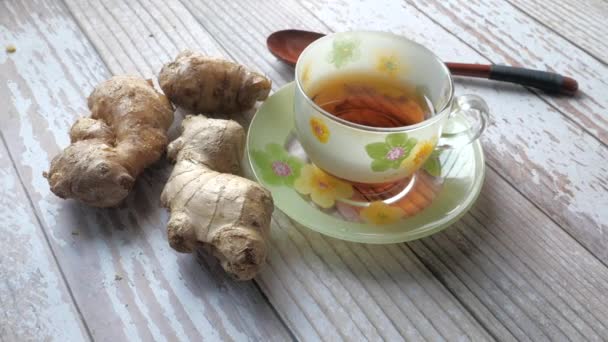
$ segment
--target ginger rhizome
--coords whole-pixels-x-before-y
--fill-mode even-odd
[[[245,143],[245,134],[243,128],[233,120],[210,119],[203,116],[188,116],[182,121],[182,135],[170,144],[167,151],[168,158],[177,162],[161,195],[161,204],[170,210],[170,218],[168,224],[168,239],[171,246],[179,252],[192,252],[198,247],[205,247],[218,258],[223,268],[239,280],[252,279],[266,259],[268,247],[267,240],[273,207],[271,194],[259,184],[236,175],[240,170],[239,163],[242,157]]]
[[[168,142],[166,133],[173,120],[173,107],[166,97],[155,90],[151,82],[135,76],[115,76],[97,86],[88,98],[88,106],[91,112],[90,117],[78,119],[71,128],[70,133],[71,144],[52,160],[49,171],[43,175],[48,179],[52,192],[62,198],[73,198],[95,207],[110,207],[118,205],[130,192],[138,175],[147,167],[158,160],[163,153]]]
[[[186,50],[177,55],[176,59],[172,62],[165,64],[159,74],[159,84],[163,91],[170,100],[190,113],[215,114],[219,113],[228,114],[242,112],[252,108],[256,102],[267,98],[271,88],[271,81],[259,73],[250,70],[244,66],[225,60],[206,56],[201,54]]]

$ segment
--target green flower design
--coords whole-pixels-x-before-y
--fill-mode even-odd
[[[372,171],[377,172],[387,171],[389,168],[398,169],[401,163],[410,153],[418,141],[413,138],[408,138],[407,134],[403,133],[395,133],[386,135],[385,142],[372,143],[365,146],[366,153],[373,159],[371,166]]]
[[[439,156],[441,152],[442,151],[436,150],[432,152],[432,153],[429,157],[425,163],[422,168],[428,173],[432,176],[437,177],[441,176],[441,165],[439,160]]]
[[[293,186],[294,182],[299,176],[303,163],[297,158],[289,155],[281,145],[274,143],[266,144],[265,151],[255,150],[252,151],[252,158],[255,165],[260,171],[262,179],[269,185],[280,185]]]
[[[340,68],[350,61],[358,58],[360,54],[359,48],[360,42],[355,39],[346,38],[342,39],[335,39],[333,42],[333,46],[331,52],[329,56],[329,62],[333,64],[336,68]]]

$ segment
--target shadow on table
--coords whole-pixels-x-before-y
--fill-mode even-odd
[[[60,206],[58,218],[61,222],[52,227],[52,238],[61,241],[61,248],[57,248],[58,258],[70,284],[78,284],[74,295],[87,310],[95,309],[97,313],[110,312],[118,307],[135,320],[143,307],[150,311],[155,325],[167,318],[155,314],[166,312],[168,306],[172,307],[177,319],[186,325],[186,329],[196,330],[196,321],[189,326],[190,319],[207,319],[212,322],[229,320],[240,333],[264,334],[259,329],[251,325],[255,318],[264,322],[265,327],[271,326],[270,331],[279,331],[283,328],[266,300],[254,282],[235,282],[222,268],[215,258],[206,254],[179,254],[168,245],[166,233],[167,210],[160,208],[160,194],[172,167],[165,161],[161,161],[145,171],[138,179],[135,188],[121,207],[109,209],[92,208],[72,200],[58,202]]]
[[[549,95],[552,97],[560,99],[579,99],[585,96],[584,92],[580,90],[578,92],[575,96],[556,93],[548,93],[542,90],[530,87],[526,87],[512,83],[486,79],[454,76],[454,82],[457,94],[463,94],[468,91],[460,89],[463,86],[472,88],[487,89],[491,89],[500,94],[505,94],[527,96],[534,96],[534,94],[545,95]]]
[[[463,235],[462,231],[473,231],[487,228],[480,224],[476,216],[483,215],[492,215],[496,202],[485,199],[476,203],[471,211],[453,225],[436,234],[413,242],[381,245],[348,242],[326,236],[311,230],[295,222],[279,211],[273,213],[272,248],[269,260],[268,273],[274,273],[273,278],[291,271],[299,282],[314,284],[327,282],[327,286],[332,286],[336,280],[341,283],[350,282],[362,283],[365,287],[382,288],[388,291],[393,288],[408,292],[415,291],[419,287],[438,286],[437,280],[452,276],[452,268],[461,267],[467,263],[464,259],[478,259],[483,257],[475,242]],[[264,282],[270,275],[263,272],[262,277]],[[283,282],[295,281],[287,279]],[[441,274],[447,271],[451,274]]]
[[[473,88],[490,89],[500,93],[505,93],[517,95],[531,95],[530,90],[523,86],[511,83],[484,79],[465,77],[454,77],[454,82],[457,93],[462,93],[462,89],[458,89],[464,86]]]

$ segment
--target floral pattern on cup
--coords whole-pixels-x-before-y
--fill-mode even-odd
[[[296,179],[300,176],[303,163],[297,158],[288,154],[282,146],[276,143],[268,143],[263,151],[257,150],[253,150],[251,153],[252,158],[256,166],[260,171],[261,177],[267,184],[276,186],[281,185],[292,187]]]
[[[373,159],[371,166],[373,172],[382,172],[392,168],[393,169],[398,169],[404,160],[409,156],[411,151],[416,145],[417,141],[413,138],[409,138],[406,133],[393,133],[386,136],[385,142],[372,143],[365,146],[366,153]]]
[[[382,55],[378,56],[376,64],[376,69],[380,72],[388,75],[391,77],[395,77],[399,71],[400,67],[399,62],[396,56],[391,54],[392,55]]]
[[[333,42],[329,57],[329,62],[335,66],[336,68],[340,68],[345,65],[351,61],[358,59],[360,55],[360,41],[356,39],[350,38],[345,38],[339,39],[335,39]]]
[[[409,173],[413,173],[415,171],[426,162],[433,152],[435,148],[435,143],[432,141],[422,141],[415,146],[408,157],[404,159],[401,163],[401,167],[406,169]]]
[[[313,134],[316,137],[319,142],[323,143],[327,143],[329,139],[330,135],[330,132],[328,127],[325,123],[321,118],[313,117],[310,120],[310,127]]]
[[[308,164],[301,169],[301,176],[294,182],[294,187],[301,195],[310,195],[311,200],[320,207],[327,209],[333,207],[337,199],[351,198],[353,194],[353,189],[350,184],[328,174],[314,165]]]
[[[360,215],[363,220],[368,223],[380,225],[390,224],[396,222],[405,216],[406,214],[404,210],[398,207],[391,206],[381,201],[377,201],[371,203],[371,204],[362,210],[361,209]]]

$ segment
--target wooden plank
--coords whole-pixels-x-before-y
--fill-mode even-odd
[[[574,74],[581,82],[583,95],[574,99],[542,97],[548,102],[570,118],[578,117],[576,111],[581,110],[589,114],[589,119],[599,126],[597,130],[591,129],[603,144],[590,143],[588,147],[583,147],[580,143],[582,132],[576,128],[549,121],[549,115],[543,112],[528,115],[538,115],[538,121],[521,117],[527,128],[537,133],[536,137],[526,137],[521,133],[514,137],[528,141],[529,150],[525,153],[519,152],[520,162],[532,164],[532,178],[535,170],[541,178],[536,181],[542,183],[544,178],[552,179],[547,185],[560,190],[536,192],[537,187],[531,184],[522,188],[538,204],[606,263],[608,259],[608,252],[604,247],[608,239],[602,232],[608,225],[608,211],[596,208],[608,208],[608,199],[605,195],[608,188],[608,172],[601,160],[607,158],[605,136],[608,130],[602,123],[607,122],[608,103],[604,95],[608,88],[605,78],[608,73],[608,66],[592,58],[579,49],[519,12],[504,1],[487,0],[483,4],[457,0],[445,2],[433,2],[413,1],[422,10],[449,30],[461,33],[461,37],[471,46],[494,62],[517,63],[528,66],[554,68],[559,71]],[[549,152],[540,150],[537,145],[545,145],[544,140],[559,139],[559,149]],[[466,23],[449,14],[455,8],[475,14]],[[501,158],[516,146],[504,140],[502,153],[496,157]],[[530,177],[528,172],[517,175],[509,174],[510,181],[519,183],[521,177]],[[487,43],[496,37],[501,37],[502,43],[499,49]],[[567,129],[576,132],[574,137],[566,139],[562,132]],[[481,17],[492,16],[492,25],[488,25]],[[579,121],[584,127],[591,127]],[[547,172],[537,171],[544,168]]]
[[[520,199],[520,194],[501,179],[494,171],[490,170],[484,189],[474,209],[458,223],[444,233],[409,244],[416,254],[450,289],[457,296],[473,294],[519,339],[562,339],[566,336],[574,340],[603,340],[608,333],[606,322],[608,312],[602,304],[607,301],[606,292],[607,268],[590,254],[537,209],[531,209],[529,204]],[[485,313],[473,313],[482,319]]]
[[[235,283],[227,277],[216,262],[176,253],[167,245],[165,224],[168,216],[159,206],[159,195],[171,167],[164,162],[159,163],[140,179],[133,194],[121,208],[105,210],[88,208],[73,201],[64,201],[52,195],[42,174],[47,168],[51,157],[68,143],[68,129],[75,118],[86,112],[86,97],[94,85],[110,75],[101,60],[64,7],[55,1],[4,1],[0,3],[0,41],[15,43],[17,52],[8,56],[3,54],[0,73],[7,82],[0,83],[0,97],[6,99],[7,117],[3,118],[2,132],[51,244],[94,339],[107,340],[271,340],[284,341],[292,338],[253,282]],[[141,55],[130,55],[133,65],[142,70],[153,70]],[[148,58],[154,54],[137,45],[131,45],[136,49],[141,48]],[[37,306],[45,303],[32,301],[31,306]],[[124,51],[109,43],[115,51]],[[99,34],[112,37],[100,30]]]
[[[392,265],[396,273],[389,282],[382,280],[392,274],[390,269],[371,269],[370,264],[381,265],[383,261],[352,244],[348,244],[344,253],[350,253],[351,257],[347,262],[341,261],[338,254],[322,252],[323,240],[310,244],[284,215],[277,213],[272,228],[272,248],[268,266],[256,280],[300,340],[381,340],[422,339],[446,339],[450,337],[459,337],[476,340],[485,340],[489,338],[485,331],[433,277],[412,254],[403,257],[402,263]],[[257,52],[260,47],[243,44],[241,53],[228,48],[232,42],[228,40],[220,40],[222,47],[228,50],[218,53],[233,56],[238,61],[253,65],[270,74],[275,83],[275,89],[292,77],[292,70],[276,63],[277,68],[262,68],[259,64],[248,59],[253,57],[258,62],[275,60],[264,57],[260,59]],[[131,9],[106,2],[106,8],[115,8],[125,20],[131,22],[130,26],[122,25],[121,32],[114,34],[126,40],[137,41],[145,36],[144,30],[136,27],[152,26],[151,17],[138,14],[136,8]],[[204,10],[205,16],[225,20],[226,14],[215,7],[221,4],[201,3],[188,3],[187,7],[199,16]],[[105,60],[121,60],[113,50],[107,49],[91,35],[92,40]],[[96,26],[86,22],[92,15],[86,16],[72,2],[68,2],[71,10],[84,28]],[[158,6],[159,22],[171,20],[172,13],[166,7],[175,6],[175,2],[168,2],[166,6]],[[106,18],[105,26],[119,27],[112,22],[112,18],[100,12],[94,15],[98,18]],[[202,21],[198,20],[215,37],[214,22],[209,20]],[[144,59],[144,55],[134,56],[139,53],[137,46],[120,53]],[[316,252],[321,251],[323,258],[334,259],[328,267]],[[263,38],[259,30],[250,30],[251,34]],[[354,246],[360,255],[355,256],[348,249]],[[242,17],[242,23],[253,24]],[[148,6],[148,2],[141,1],[142,6]],[[238,15],[249,9],[243,7]],[[317,233],[316,239],[322,239]]]
[[[162,65],[173,58],[180,51],[187,48],[203,52],[212,55],[221,56],[222,52],[187,10],[176,1],[142,0],[128,2],[118,1],[84,1],[67,0],[66,4],[79,24],[95,45],[112,74],[130,73],[137,74],[155,80]],[[142,20],[133,20],[135,17]]]
[[[0,225],[2,233],[0,237],[0,317],[0,341],[39,341],[46,340],[81,341],[91,339],[74,303],[55,260],[19,180],[2,139],[0,149]],[[7,57],[0,52],[0,65]]]
[[[604,63],[608,63],[608,45],[604,38],[608,35],[608,29],[605,24],[605,20],[608,16],[608,3],[603,0],[580,0],[576,1],[558,0],[536,0],[532,1],[518,0],[506,0],[527,15],[532,17],[588,53]]]
[[[608,263],[608,250],[604,247],[608,242],[608,235],[602,233],[608,226],[608,210],[597,210],[608,207],[608,198],[605,194],[608,188],[608,167],[605,162],[608,158],[608,148],[564,116],[545,98],[541,99],[518,87],[492,82],[460,78],[457,82],[456,94],[471,93],[478,94],[486,99],[491,110],[492,123],[482,137],[488,163],[565,229],[603,261]],[[448,21],[453,19],[444,13],[425,8],[424,14],[406,2],[387,2],[382,6],[376,6],[373,1],[364,1],[356,3],[318,0],[305,0],[302,4],[334,30],[368,29],[387,30],[403,34],[429,47],[445,60],[479,62],[486,63],[490,61],[434,22],[439,20]],[[474,28],[479,35],[493,29],[490,24],[487,28],[481,23]],[[495,55],[493,45],[480,48],[484,55]],[[467,33],[466,42],[479,40],[473,33]],[[608,88],[601,79],[602,84],[593,89],[606,91]],[[473,2],[463,1],[458,5],[462,8]],[[599,73],[608,74],[608,70],[598,66]],[[484,16],[493,17],[499,16],[487,12]],[[524,23],[521,30],[534,23]],[[553,56],[552,52],[547,52],[542,56]],[[598,115],[605,117],[605,110]],[[425,13],[429,14],[434,20],[429,19]],[[441,6],[438,1],[434,6]]]
[[[312,294],[320,286],[317,277],[334,291],[358,304],[370,318],[387,315],[392,322],[407,319],[412,307],[420,305],[420,293],[410,296],[413,303],[408,303],[393,286],[397,284],[406,293],[416,291],[417,284],[421,284],[439,304],[443,302],[433,288],[425,284],[429,268],[450,290],[497,339],[506,340],[511,338],[521,340],[602,340],[608,333],[606,322],[608,311],[602,304],[606,301],[608,270],[590,254],[537,209],[530,210],[529,203],[522,199],[520,194],[490,169],[482,196],[473,210],[451,229],[426,239],[404,245],[374,246],[348,243],[325,237],[292,222],[280,212],[276,214],[272,234],[277,243],[276,248],[285,250],[280,258],[270,258],[272,275],[264,274],[258,279],[272,301],[288,320],[296,320],[298,311],[273,297],[281,295],[276,288],[282,284],[276,277],[288,278],[284,283],[293,284],[286,272],[300,273],[304,288],[294,288],[294,297],[308,291]],[[404,310],[406,316],[392,320],[398,309]],[[292,264],[288,269],[273,265],[283,261]],[[379,325],[384,321],[376,318],[375,325],[379,331],[387,331]],[[331,308],[333,303],[326,299],[317,303]],[[300,302],[307,303],[306,298],[298,298]],[[401,308],[395,308],[393,303],[400,303]],[[386,339],[391,339],[392,335],[382,335]],[[417,335],[403,335],[415,339]]]
[[[608,144],[608,119],[605,114],[608,107],[608,100],[604,95],[607,84],[605,77],[608,67],[605,62],[599,61],[548,28],[540,24],[503,0],[485,0],[481,2],[472,2],[464,0],[434,1],[407,0],[407,3],[418,9],[431,20],[448,30],[455,33],[467,45],[494,63],[502,63],[558,72],[573,76],[580,82],[580,95],[575,97],[561,97],[546,95],[536,91],[543,100],[588,131],[604,144]]]
[[[336,338],[354,339],[359,332],[371,340],[468,339],[476,340],[489,338],[471,317],[433,277],[412,253],[399,253],[399,261],[377,247],[345,242],[322,236],[293,222],[279,211],[274,216],[272,235],[274,246],[280,256],[270,258],[270,267],[262,273],[258,280],[272,302],[298,334],[303,337],[302,323],[297,321],[302,315],[324,339],[333,340],[327,333],[333,329],[338,331]],[[295,307],[282,300],[281,284],[296,303]],[[345,311],[349,317],[343,320],[341,311]],[[501,329],[506,339],[509,334],[506,330]],[[353,333],[348,331],[355,328],[360,331]]]

